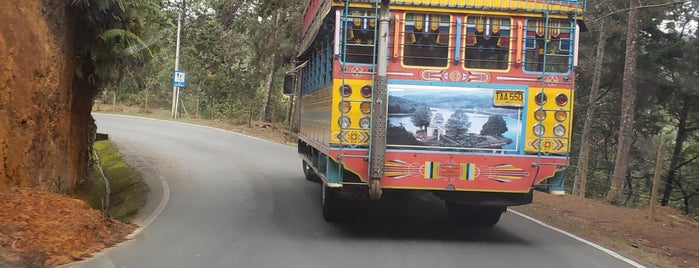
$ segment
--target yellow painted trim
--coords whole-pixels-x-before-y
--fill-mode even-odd
[[[512,62],[511,55],[508,55],[508,61],[507,68],[504,70],[493,69],[471,68],[466,67],[466,55],[467,57],[465,41],[466,41],[467,24],[466,22],[469,15],[465,15],[464,18],[462,33],[462,50],[463,54],[460,65],[463,70],[470,71],[477,71],[497,73],[507,73],[511,72]],[[509,45],[508,54],[512,54],[514,39],[518,37],[515,32],[516,28],[515,23],[514,25],[515,20],[510,16],[502,17],[504,16],[486,16],[491,18],[496,17],[504,18],[510,20],[510,30]],[[515,51],[516,54],[520,52]]]
[[[552,137],[544,139],[557,140],[562,142],[566,145],[562,149],[556,150],[541,150],[542,152],[553,153],[569,153],[571,149],[573,112],[574,96],[574,90],[567,88],[544,88],[543,91],[547,96],[547,100],[543,107],[546,112],[546,117],[542,123],[545,128],[544,137]],[[530,87],[529,91],[527,112],[527,123],[524,130],[525,134],[524,141],[524,151],[528,153],[540,151],[529,143],[537,138],[533,133],[532,129],[538,122],[534,117],[534,112],[540,107],[535,102],[535,96],[543,90],[539,87]],[[553,128],[558,124],[563,125],[566,129],[566,134],[559,138],[553,138]],[[555,104],[555,97],[562,93],[568,94],[568,103],[562,107]],[[558,122],[554,117],[555,111],[567,111],[568,117],[562,122]]]
[[[343,98],[340,92],[340,87],[344,84],[349,84],[352,88],[352,94],[344,99],[351,102],[352,107],[347,114],[351,121],[350,128],[355,129],[359,129],[359,121],[362,117],[371,116],[363,114],[360,110],[360,102],[370,102],[372,98],[364,98],[360,92],[361,88],[365,85],[369,85],[373,87],[373,82],[370,80],[360,79],[334,78],[332,84],[332,96],[331,111],[330,134],[330,144],[340,144],[340,140],[337,136],[340,132],[340,126],[338,125],[338,121],[342,114],[338,107]],[[360,143],[343,142],[343,144],[350,145],[368,145],[368,142]],[[355,130],[359,132],[366,132],[368,136],[369,129],[364,130]]]
[[[410,11],[415,12],[430,13],[434,12],[439,13],[462,14],[484,14],[482,15],[491,14],[501,16],[512,16],[515,14],[526,17],[543,17],[542,10],[535,10],[523,11],[524,8],[517,8],[515,7],[511,10],[483,10],[481,6],[463,8],[465,7],[449,7],[431,6],[401,5],[396,3],[392,3],[391,9],[401,11]],[[373,8],[372,4],[360,3],[352,3],[351,8]],[[550,13],[549,18],[568,19],[567,14]],[[344,7],[344,4],[334,2],[334,7]],[[578,16],[578,19],[582,19],[582,16]],[[459,4],[463,6],[465,4]]]

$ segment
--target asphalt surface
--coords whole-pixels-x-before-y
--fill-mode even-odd
[[[615,257],[596,248],[510,212],[504,214],[499,224],[489,229],[471,229],[451,223],[440,200],[428,194],[389,194],[379,202],[361,202],[348,213],[351,220],[341,223],[325,223],[320,213],[320,185],[304,179],[295,147],[278,144],[215,129],[184,124],[130,117],[96,114],[98,131],[109,135],[131,163],[141,170],[152,190],[147,206],[142,209],[136,221],[142,227],[130,240],[100,253],[85,261],[71,264],[66,267],[385,267],[639,267],[635,262]]]

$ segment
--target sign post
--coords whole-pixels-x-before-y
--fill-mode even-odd
[[[187,76],[186,72],[182,71],[177,71],[177,69],[174,73],[173,78],[173,86],[175,90],[174,100],[173,105],[173,117],[177,119],[179,104],[180,90],[185,87],[186,87],[187,81]]]

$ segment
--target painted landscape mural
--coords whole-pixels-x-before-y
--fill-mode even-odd
[[[443,87],[432,89],[391,86],[389,90],[388,123],[387,143],[392,146],[439,148],[489,149],[504,150],[516,150],[519,143],[519,135],[522,125],[521,108],[503,108],[493,107],[493,89],[477,88],[455,88]]]

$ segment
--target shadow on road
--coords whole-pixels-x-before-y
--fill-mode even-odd
[[[342,221],[328,224],[338,226],[342,235],[358,239],[389,239],[424,240],[457,241],[487,243],[529,243],[516,234],[509,231],[502,226],[505,221],[504,216],[499,224],[491,228],[477,228],[469,227],[451,220],[448,216],[442,200],[429,193],[398,191],[396,192],[388,192],[379,200],[353,201],[350,206],[343,206],[344,212],[347,216]],[[319,205],[318,210],[318,217],[321,218]]]

